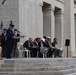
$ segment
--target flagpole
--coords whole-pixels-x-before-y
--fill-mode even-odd
[[[1,44],[2,36],[2,30],[3,24],[2,26],[3,20],[4,13],[3,8],[3,3],[1,7],[2,7],[2,19],[0,23],[0,42]]]
[[[0,26],[0,42],[1,44],[2,36],[2,26],[3,28],[2,23],[3,22],[1,19]],[[2,7],[2,20],[3,18],[4,15],[3,6],[6,0],[3,0],[2,3],[1,7]]]
[[[3,26],[3,21],[1,21],[0,30],[0,44],[1,42],[1,38]],[[4,16],[3,5],[5,4],[6,0],[2,0],[2,18]]]
[[[2,33],[3,25],[3,21],[1,21],[1,35]]]
[[[1,43],[1,37],[2,39],[1,35],[2,31],[1,33],[1,24],[0,27],[0,45]]]
[[[4,9],[4,5],[6,1],[6,0],[2,0],[2,19],[4,19],[4,10],[3,7]],[[3,20],[1,20],[1,33],[2,35],[3,24]]]
[[[13,24],[12,17],[10,17],[10,24]]]
[[[0,37],[0,42],[1,44],[2,35],[2,31],[3,25],[3,21],[1,21],[0,28],[1,32]]]

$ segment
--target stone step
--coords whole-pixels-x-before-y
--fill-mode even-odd
[[[2,60],[0,60],[0,64],[3,64],[5,62]]]
[[[0,72],[3,71],[15,71],[13,70],[18,71],[58,71],[62,70],[73,69],[75,67],[73,66],[63,66],[51,67],[36,67],[32,66],[34,67],[2,67],[0,68]]]
[[[0,75],[66,75],[71,73],[71,74],[76,72],[76,69],[70,69],[68,70],[56,71],[26,71],[22,72],[24,71],[20,72],[22,71],[16,72],[18,71],[12,72],[8,71],[10,72],[0,72]]]
[[[6,73],[2,72],[2,74],[0,71],[0,75],[56,75],[54,72],[54,74],[50,72],[45,73],[41,72],[29,72],[31,73],[27,72],[4,72]],[[58,75],[59,75],[59,74],[58,73]]]
[[[50,64],[46,63],[3,63],[5,64],[0,64],[1,67],[34,67],[32,66],[37,67],[50,67],[63,66],[69,66],[76,67],[76,65],[74,64],[68,64],[56,65],[53,64],[53,66],[50,62]]]
[[[45,62],[50,62],[51,61],[51,62],[57,63],[57,62],[67,62],[70,61],[71,63],[73,61],[76,62],[75,58],[22,58],[22,59],[19,58],[19,59],[3,59],[6,62],[10,61],[10,62],[12,63],[12,62],[36,62],[37,63],[37,62],[41,62],[41,63],[44,62],[45,63]],[[32,59],[33,61],[31,61]],[[26,60],[28,60],[26,61]],[[11,62],[11,61],[13,61]],[[44,62],[44,61],[46,61]],[[71,61],[72,60],[72,61]]]
[[[29,59],[25,58],[23,59],[4,59],[1,61],[0,68],[0,75],[62,75],[71,74],[76,72],[76,59],[74,58],[67,58],[69,59],[65,58],[61,59],[63,58],[27,58]]]
[[[16,65],[15,66],[11,65],[7,64],[8,65],[2,64],[0,70],[3,69],[10,69],[14,68],[18,70],[18,69],[22,69],[29,70],[29,69],[32,70],[40,70],[40,69],[44,70],[42,69],[47,70],[58,70],[56,71],[61,70],[69,69],[76,68],[76,65],[72,65],[62,66],[38,66],[34,65],[36,66],[32,65],[34,66],[30,66],[18,65],[20,66]]]
[[[13,64],[27,64],[25,65],[33,64],[31,65],[36,64],[36,65],[39,64],[43,64],[55,66],[65,65],[69,65],[74,64],[76,63],[76,60],[74,59],[62,59],[58,58],[56,59],[52,58],[54,59],[50,58],[29,58],[27,59],[9,59],[11,60],[7,59],[9,60],[4,60],[4,63],[7,64],[7,63],[10,64],[10,63]]]
[[[56,65],[53,66],[49,64],[33,64],[29,63],[31,64],[1,64],[0,68],[1,67],[4,68],[2,67],[7,68],[5,67],[9,68],[14,67],[19,67],[17,68],[22,67],[22,68],[25,67],[29,67],[27,68],[36,67],[44,67],[49,68],[47,67],[54,68],[62,69],[71,68],[76,68],[76,65],[74,64],[69,65],[65,65],[55,66]]]
[[[76,73],[72,73],[70,74],[65,74],[68,75],[76,75]]]

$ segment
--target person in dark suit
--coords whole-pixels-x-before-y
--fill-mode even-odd
[[[28,39],[30,40],[25,41],[23,45],[23,47],[26,47],[29,51],[33,46],[33,39],[31,38]]]
[[[19,54],[17,46],[17,43],[20,42],[20,35],[17,30],[18,29],[14,29],[14,45],[12,54],[14,55],[12,55],[15,59],[15,57],[18,58]]]
[[[7,49],[6,54],[6,58],[11,58],[11,54],[13,49],[14,43],[14,34],[13,30],[14,26],[13,24],[10,24],[9,29],[7,29]]]
[[[52,45],[51,38],[49,37],[47,37],[46,42],[45,42],[48,49],[47,57],[52,57],[53,55],[53,51],[54,47]]]
[[[33,43],[34,45],[34,52],[33,50],[34,54],[34,57],[38,57],[37,53],[39,52],[38,40],[38,38],[35,38]]]
[[[53,49],[54,57],[60,57],[59,54],[60,50],[57,45],[58,43],[57,44],[57,40],[58,39],[54,38],[52,44],[53,47],[55,47],[54,51]]]
[[[23,47],[28,49],[29,51],[30,49],[31,57],[36,57],[34,54],[35,47],[33,41],[32,37],[31,39],[30,37],[29,40],[25,41],[23,45]]]
[[[43,38],[41,39],[40,37],[38,41],[39,49],[39,57],[43,57],[42,53],[43,54],[44,54],[45,59],[47,56],[48,49]]]
[[[57,38],[54,38],[53,41],[52,46],[55,47],[54,52],[54,57],[62,57],[63,49],[58,47],[58,45]]]
[[[7,42],[6,44],[7,39],[7,35],[6,31],[8,30],[4,29],[3,28],[2,39],[1,43],[2,49],[2,57],[6,57],[6,52]]]

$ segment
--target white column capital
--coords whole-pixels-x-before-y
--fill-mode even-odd
[[[56,14],[58,15],[62,14],[60,15],[64,15],[64,13],[61,9],[60,11],[57,11]]]
[[[43,4],[44,3],[39,2],[39,6],[41,6],[42,8]]]
[[[55,7],[50,6],[52,7],[49,8],[53,11],[55,11]]]
[[[63,15],[64,15],[64,13],[61,9],[59,13]]]
[[[55,11],[55,8],[50,6],[46,6],[45,5],[44,10],[48,10]]]
[[[63,15],[64,15],[64,11],[63,13],[62,9],[60,13]]]
[[[48,9],[50,10],[55,11],[55,7],[49,6]]]

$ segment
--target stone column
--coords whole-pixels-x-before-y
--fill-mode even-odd
[[[63,14],[61,10],[55,10],[55,37],[57,38],[58,42],[58,46],[61,48],[63,48]]]
[[[51,7],[50,13],[51,11],[50,15],[51,13],[51,37],[52,39],[55,38],[55,17],[54,12],[55,8],[53,7]]]
[[[35,32],[37,32],[36,36],[39,37],[43,37],[43,14],[42,10],[43,4],[42,2],[39,2],[39,6],[36,7],[36,22],[37,28],[36,26],[37,31]]]
[[[76,14],[74,14],[74,23],[75,27],[74,25],[75,29],[75,49],[74,53],[75,55],[73,56],[76,56],[75,52],[76,54]]]
[[[64,16],[62,9],[60,15],[61,15],[60,19],[61,17],[61,48],[65,47],[64,46],[63,38],[64,36],[63,31],[64,33],[64,25],[63,27],[64,23],[63,22]]]
[[[62,10],[61,9],[60,13],[61,25],[61,36],[60,43],[61,45],[60,46],[63,50],[63,57],[64,55],[64,47],[65,43],[64,38],[64,22],[63,24],[64,14]]]
[[[51,36],[52,40],[55,36],[55,20],[54,11],[54,7],[48,6],[44,6],[43,9],[43,34],[47,36]]]

